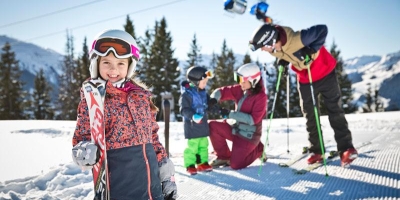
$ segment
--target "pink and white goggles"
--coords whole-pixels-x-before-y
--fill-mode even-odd
[[[243,83],[244,82],[253,80],[257,78],[261,75],[261,72],[259,72],[251,76],[244,77],[244,76],[236,72],[234,72],[234,78],[235,82],[239,83]]]
[[[138,48],[132,44],[121,39],[113,38],[102,38],[94,41],[92,45],[92,50],[90,50],[94,52],[99,56],[105,56],[111,51],[113,51],[115,56],[120,59],[127,58],[131,57],[132,56],[137,60],[139,60],[140,56]]]

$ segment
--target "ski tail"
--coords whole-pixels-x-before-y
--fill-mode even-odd
[[[165,126],[164,131],[165,145],[165,149],[168,156],[170,155],[169,152],[169,131],[170,113],[171,108],[170,103],[171,102],[167,99],[165,99],[163,103],[164,111],[164,122]]]
[[[106,146],[105,134],[104,119],[104,102],[106,87],[106,82],[98,80],[90,80],[84,82],[82,86],[87,103],[89,111],[90,124],[91,134],[91,140],[99,147],[100,151],[100,155],[99,162],[95,164],[92,170],[93,176],[95,199],[106,200],[110,199],[109,185],[108,168]]]

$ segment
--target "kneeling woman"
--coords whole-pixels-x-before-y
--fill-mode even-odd
[[[262,132],[262,121],[266,114],[267,106],[267,96],[265,93],[265,88],[261,80],[261,71],[257,65],[250,63],[242,66],[238,69],[235,77],[239,84],[221,87],[213,91],[210,98],[215,98],[218,102],[231,100],[235,102],[235,111],[229,111],[222,109],[220,114],[227,116],[228,119],[221,122],[213,121],[209,122],[210,132],[210,139],[217,157],[211,164],[214,168],[221,165],[230,165],[232,169],[241,169],[247,167],[258,158],[264,158],[263,153],[264,146],[260,140]],[[230,150],[226,140],[232,141],[232,150]]]

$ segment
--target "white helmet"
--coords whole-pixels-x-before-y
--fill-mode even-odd
[[[106,56],[111,50],[117,58],[132,58],[132,62],[128,68],[127,77],[125,78],[130,78],[133,74],[135,70],[137,62],[140,58],[138,46],[134,38],[128,33],[122,30],[110,29],[112,30],[106,30],[98,34],[95,38],[92,44],[90,52],[89,51],[90,64],[89,68],[92,79],[99,77],[97,62],[99,56]]]
[[[251,84],[253,88],[254,88],[256,84],[260,81],[261,77],[261,73],[260,69],[257,64],[251,63],[247,63],[238,68],[237,73],[238,76],[244,80],[242,81],[246,81],[248,80]]]

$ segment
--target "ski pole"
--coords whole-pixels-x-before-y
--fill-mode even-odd
[[[286,97],[287,102],[286,102],[287,118],[287,153],[289,153],[290,152],[289,147],[289,88],[290,88],[289,86],[290,82],[289,84],[290,77],[289,79],[289,75],[287,72],[286,76],[287,86],[286,88],[287,92],[286,96],[287,98]]]
[[[305,62],[307,63],[308,76],[309,76],[310,87],[312,98],[313,103],[314,111],[316,122],[317,129],[319,137],[320,144],[321,148],[324,166],[326,174],[326,176],[330,176],[328,174],[326,163],[325,152],[324,147],[321,130],[319,119],[318,111],[317,108],[316,103],[313,86],[312,82],[312,78],[310,68],[310,64],[311,58],[310,60],[309,56],[306,56]]]
[[[278,72],[279,70],[278,77],[276,85],[275,94],[273,104],[269,121],[269,124],[267,128],[267,132],[266,141],[264,147],[262,156],[262,160],[264,159],[264,155],[267,156],[264,154],[266,147],[267,143],[269,145],[268,137],[269,135],[271,123],[273,116],[276,102],[277,98],[278,91],[279,89],[280,81],[283,70],[283,66],[281,65],[279,65]],[[262,168],[262,164],[261,162],[258,174],[259,176]]]

